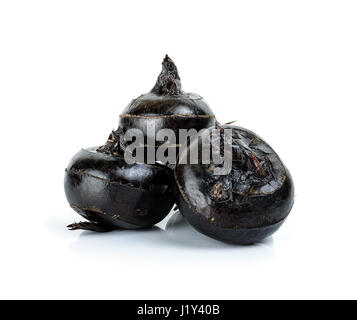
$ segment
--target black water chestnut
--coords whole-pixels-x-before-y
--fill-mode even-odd
[[[232,129],[232,169],[228,175],[214,175],[213,171],[216,166],[212,161],[208,164],[177,164],[174,172],[177,185],[177,202],[181,212],[192,226],[204,234],[218,240],[236,244],[251,244],[262,240],[275,232],[285,220],[293,205],[294,191],[292,179],[288,171],[278,156],[270,146],[254,133],[241,127],[225,125],[219,129]],[[198,154],[202,146],[201,140],[197,139],[190,148],[198,148]],[[184,152],[180,157],[187,157]],[[212,129],[217,127],[207,129],[212,133]],[[221,133],[221,143],[224,138]]]
[[[170,211],[174,202],[172,191],[172,172],[166,167],[159,164],[150,165],[141,163],[127,164],[124,159],[123,152],[125,147],[122,133],[120,129],[112,133],[104,146],[80,150],[71,160],[65,172],[65,193],[70,206],[78,213],[90,222],[75,223],[69,226],[70,229],[80,229],[96,231],[109,231],[117,228],[134,229],[150,227],[162,220]]]
[[[155,138],[158,131],[164,128],[171,129],[175,132],[178,144],[178,129],[196,129],[197,131],[214,125],[215,121],[215,117],[210,108],[200,95],[193,93],[187,93],[182,90],[180,78],[176,67],[172,60],[166,55],[162,63],[162,70],[153,89],[148,93],[142,95],[135,99],[128,105],[120,116],[119,126],[125,130],[133,128],[140,129],[144,134],[146,140],[148,136],[152,139]],[[153,133],[147,131],[147,127],[148,123],[155,126]],[[163,142],[157,142],[156,146],[160,145]]]

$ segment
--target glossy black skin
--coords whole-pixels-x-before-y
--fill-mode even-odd
[[[235,180],[235,177],[249,170],[255,171],[254,167],[249,169],[236,163],[233,155],[233,167],[236,171],[232,170],[229,175],[218,178],[210,173],[211,165],[193,165],[177,164],[175,170],[175,179],[177,183],[176,196],[179,209],[193,227],[204,234],[218,240],[235,244],[251,244],[261,241],[275,232],[284,222],[292,207],[294,196],[294,188],[291,176],[273,149],[254,133],[241,127],[231,126],[224,126],[224,128],[233,128],[233,136],[243,141],[249,150],[254,152],[261,163],[264,163],[262,159],[267,159],[265,166],[266,175],[262,176],[255,172],[257,179],[263,181],[261,184],[253,187],[247,183]],[[212,193],[213,188],[218,182],[222,185],[221,181],[224,181],[223,185],[227,187],[221,199],[213,198]],[[200,143],[195,143],[193,148],[201,148]],[[216,181],[209,185],[210,181]],[[270,164],[272,169],[268,169]]]
[[[172,188],[172,174],[169,169],[161,165],[136,164],[128,165],[121,156],[115,156],[97,151],[97,148],[81,149],[71,160],[65,172],[65,179],[64,184],[66,197],[71,207],[82,216],[90,221],[111,227],[130,229],[146,228],[154,225],[163,219],[170,211],[174,203]]]
[[[154,93],[149,93],[141,96],[131,102],[126,108],[120,116],[119,126],[125,130],[133,128],[139,129],[144,133],[145,139],[148,135],[147,128],[148,123],[155,125],[154,135],[149,135],[150,138],[154,138],[159,130],[166,128],[174,131],[177,138],[179,135],[179,129],[194,129],[199,130],[213,126],[215,122],[215,118],[213,113],[203,99],[198,95],[190,93],[182,93],[176,96],[161,96]],[[157,141],[155,145],[160,145],[162,142]]]
[[[163,128],[172,129],[178,138],[178,129],[196,129],[197,131],[214,125],[215,121],[215,117],[212,111],[203,98],[196,94],[192,93],[187,93],[182,90],[179,76],[176,67],[170,58],[166,56],[162,64],[162,70],[154,87],[149,93],[140,96],[132,101],[124,110],[120,116],[119,125],[125,131],[132,128],[140,129],[144,134],[145,138],[149,137],[154,140],[158,131]],[[154,134],[147,133],[147,123],[155,126]],[[162,144],[162,142],[157,141],[156,146]]]

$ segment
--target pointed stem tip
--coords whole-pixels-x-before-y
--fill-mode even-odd
[[[177,95],[181,93],[181,83],[176,66],[169,56],[168,57],[167,53],[162,63],[162,70],[153,89],[151,91],[159,95]]]

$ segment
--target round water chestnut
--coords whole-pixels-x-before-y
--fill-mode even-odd
[[[176,135],[176,144],[178,144],[179,129],[196,129],[197,131],[214,125],[215,121],[215,116],[207,104],[202,97],[194,93],[186,93],[181,88],[181,84],[177,69],[172,60],[166,55],[162,63],[162,70],[153,89],[148,93],[142,95],[135,99],[128,105],[120,116],[119,127],[122,127],[125,131],[132,128],[139,129],[144,133],[145,142],[149,137],[153,142],[158,131],[164,128],[173,130]],[[162,144],[162,142],[156,142],[156,146]]]
[[[275,232],[285,220],[293,205],[294,191],[292,179],[288,171],[278,156],[270,146],[254,133],[238,126],[226,125],[209,128],[207,132],[212,133],[215,128],[219,128],[220,152],[222,156],[222,147],[224,138],[223,129],[232,129],[232,140],[231,144],[232,166],[231,171],[224,175],[215,175],[213,170],[222,165],[215,165],[212,159],[206,164],[180,164],[181,159],[186,159],[187,151],[181,154],[174,173],[177,184],[177,202],[180,210],[192,226],[204,234],[221,241],[237,244],[251,244],[262,240]],[[196,150],[201,158],[202,143],[201,139],[196,139],[189,149]]]
[[[71,207],[82,216],[91,222],[70,224],[69,229],[83,229],[97,231],[106,231],[118,228],[133,229],[150,227],[162,220],[170,211],[174,202],[172,190],[172,172],[166,167],[159,164],[150,165],[141,163],[127,164],[124,159],[121,141],[122,134],[118,131],[112,133],[105,145],[99,148],[82,149],[73,157],[65,171],[65,193]]]

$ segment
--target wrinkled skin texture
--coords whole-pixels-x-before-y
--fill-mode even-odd
[[[114,156],[110,153],[98,152],[97,148],[81,149],[71,160],[65,172],[65,193],[71,207],[83,217],[95,223],[92,231],[99,231],[102,227],[109,230],[115,228],[133,229],[150,227],[162,220],[170,211],[174,202],[172,191],[172,176],[169,169],[161,165],[134,164],[128,165],[121,156]],[[76,224],[77,229],[91,229],[82,224]]]
[[[196,129],[197,131],[212,126],[215,122],[215,118],[213,113],[202,97],[193,93],[187,93],[181,90],[181,82],[175,64],[167,55],[162,64],[162,70],[154,87],[149,93],[142,95],[135,99],[128,105],[120,116],[119,127],[122,127],[125,131],[132,128],[140,129],[144,134],[145,138],[148,136],[153,139],[159,130],[165,128],[172,129],[178,138],[178,129]],[[152,135],[147,130],[147,123],[155,126],[155,130]],[[156,146],[162,144],[162,142],[157,141]]]
[[[228,175],[218,176],[213,175],[214,163],[193,165],[177,164],[175,171],[175,177],[177,184],[177,201],[181,212],[197,230],[215,239],[236,244],[248,244],[260,241],[274,232],[280,227],[290,211],[293,204],[294,190],[292,179],[288,171],[272,148],[251,131],[235,126],[224,126],[220,128],[232,128],[232,170]],[[201,149],[201,143],[197,141],[192,147]],[[181,157],[187,156],[183,153]]]

